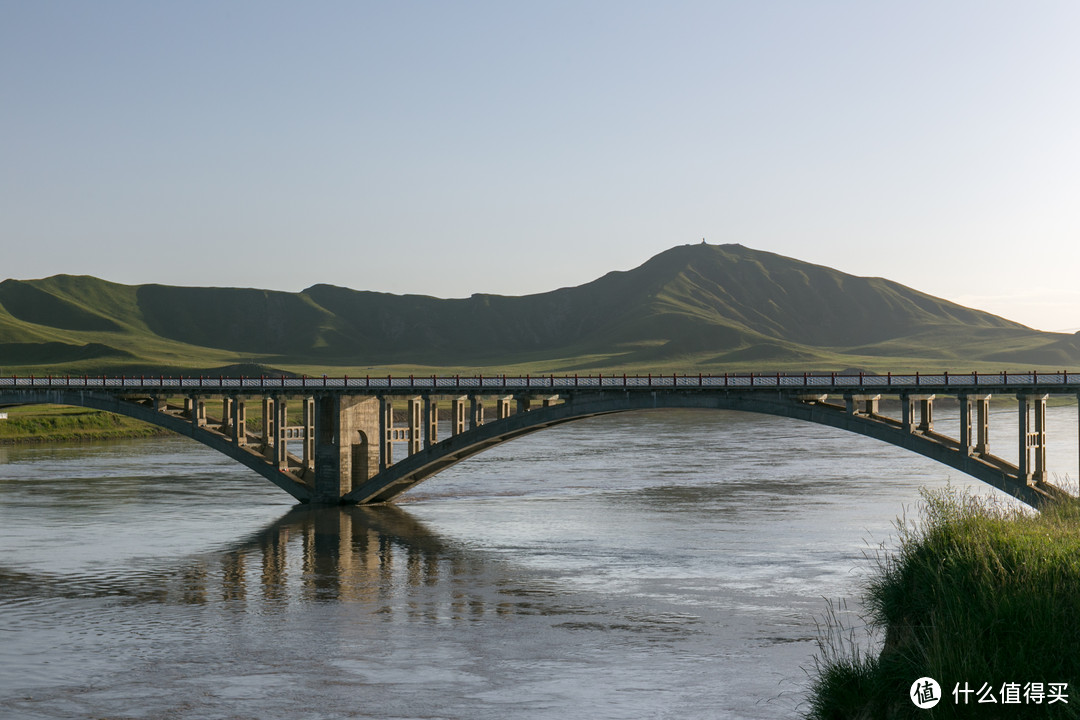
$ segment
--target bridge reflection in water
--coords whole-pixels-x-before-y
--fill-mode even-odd
[[[491,613],[512,614],[514,603],[500,602],[463,591],[473,583],[457,580],[491,573],[491,558],[471,557],[461,546],[443,540],[407,512],[391,505],[375,507],[351,506],[336,507],[298,506],[267,528],[220,553],[189,562],[182,570],[162,578],[170,600],[183,604],[200,604],[219,601],[229,604],[259,604],[264,612],[306,603],[360,601],[386,615],[403,614],[416,618],[454,621]],[[423,603],[403,601],[402,597],[424,588]]]

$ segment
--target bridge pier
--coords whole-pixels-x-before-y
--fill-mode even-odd
[[[933,431],[933,402],[936,396],[930,395],[920,399],[920,422],[917,430],[925,434]]]
[[[482,400],[479,396],[471,396],[470,409],[470,428],[475,429],[484,424],[484,408]]]
[[[551,406],[559,400],[559,395],[540,395],[533,393],[516,396],[516,413],[524,413],[532,411],[535,405],[546,408]]]
[[[497,415],[497,419],[501,420],[510,416],[510,404],[512,400],[512,396],[503,396],[496,399]]]
[[[1045,416],[1047,395],[1018,394],[1019,426],[1019,449],[1018,474],[1021,481],[1027,484],[1046,482],[1046,429]],[[1034,431],[1032,431],[1032,415],[1034,415]]]
[[[191,395],[185,399],[185,409],[184,414],[190,421],[195,428],[200,428],[205,427],[206,423],[205,399],[197,395]]]
[[[901,403],[902,413],[901,424],[905,433],[929,433],[933,431],[933,401],[936,395],[921,395],[907,394],[901,396]],[[915,411],[916,403],[918,403],[919,411],[919,423],[915,425]]]
[[[262,398],[262,431],[261,446],[262,450],[267,459],[271,459],[271,452],[273,440],[275,435],[274,420],[274,406],[273,399],[267,395]]]
[[[866,395],[846,393],[844,396],[846,412],[852,415],[860,415],[875,416],[879,414],[879,410],[880,394],[870,395]]]
[[[422,398],[418,396],[408,399],[408,454],[412,455],[421,451],[422,442],[421,433],[421,429],[422,425],[421,420]]]
[[[303,401],[303,424],[304,430],[302,463],[305,476],[309,476],[314,470],[314,449],[315,439],[314,434],[315,402],[313,397],[306,397]]]
[[[222,434],[228,435],[234,430],[231,424],[235,399],[231,396],[225,396],[222,400],[222,409],[221,420],[219,428]]]
[[[239,396],[231,400],[231,419],[232,439],[233,443],[240,447],[246,446],[247,442],[246,433],[246,407],[244,398]]]
[[[274,436],[273,457],[275,464],[280,471],[288,471],[288,435],[287,402],[283,396],[276,396],[273,401],[274,421],[275,432]]]
[[[393,401],[388,395],[378,397],[379,407],[379,427],[380,447],[378,453],[378,467],[381,472],[393,464],[393,442],[394,420]]]
[[[386,437],[383,425],[387,404],[385,397],[325,395],[317,395],[314,399],[314,487],[312,502],[337,504],[352,489],[384,469],[380,456],[381,439]]]
[[[466,426],[466,408],[467,396],[459,396],[452,399],[452,428],[451,435],[455,436],[465,432]]]
[[[424,440],[424,448],[428,449],[433,445],[438,442],[438,403],[429,395],[424,395],[424,411],[426,430]]]
[[[989,451],[988,447],[989,439],[990,395],[986,395],[976,399],[977,414],[976,437],[976,441],[975,452],[980,455],[988,455]]]
[[[988,454],[989,418],[989,401],[991,396],[987,394],[971,394],[965,393],[958,396],[960,408],[960,423],[959,442],[961,451],[967,456]],[[974,406],[975,412],[974,420],[972,413]]]

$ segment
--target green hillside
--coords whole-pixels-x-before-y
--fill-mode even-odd
[[[0,373],[215,372],[233,365],[314,374],[360,373],[413,370],[574,372],[658,370],[696,372],[801,369],[974,369],[1070,367],[1080,363],[1080,336],[1039,332],[996,316],[957,305],[880,278],[865,278],[738,245],[673,247],[631,271],[613,272],[585,285],[521,297],[476,294],[463,300],[369,292],[318,284],[300,293],[252,289],[121,285],[86,276],[56,276],[40,280],[0,282]]]

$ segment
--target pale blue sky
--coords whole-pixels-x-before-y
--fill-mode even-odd
[[[456,297],[478,292],[524,294],[587,282],[610,270],[631,268],[670,246],[693,242],[736,242],[865,275],[882,276],[1044,329],[1080,329],[1080,3],[1070,1],[738,2],[195,2],[0,0],[0,277],[30,278],[78,272],[127,283],[252,286],[296,291],[319,281],[362,289]]]

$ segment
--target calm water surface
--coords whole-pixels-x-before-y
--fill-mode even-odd
[[[437,476],[396,507],[310,510],[291,506],[291,498],[230,460],[183,438],[83,446],[0,448],[0,707],[5,718],[469,718],[786,718],[798,716],[825,599],[855,598],[877,544],[890,543],[895,517],[917,504],[919,488],[967,483],[946,467],[869,439],[790,420],[721,412],[666,411],[606,417],[554,429],[496,448]],[[1076,477],[1076,408],[1050,409],[1051,469]],[[1013,412],[1003,409],[991,435],[999,455],[1016,458]],[[948,433],[949,412],[939,411],[938,423]]]

